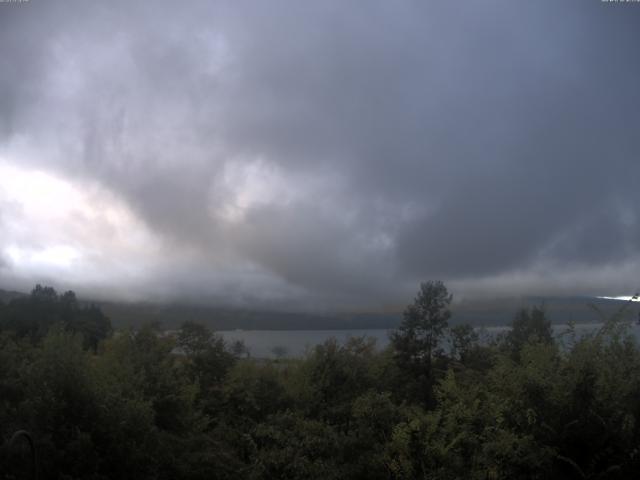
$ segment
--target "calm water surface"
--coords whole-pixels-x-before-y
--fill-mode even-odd
[[[365,336],[375,338],[378,348],[384,348],[389,342],[388,334],[392,330],[374,329],[364,329],[360,330],[246,330],[218,331],[229,342],[242,340],[248,348],[252,357],[265,358],[275,358],[273,350],[277,347],[282,347],[287,351],[285,356],[292,357],[303,356],[306,351],[330,338],[334,338],[343,343],[350,337],[360,337]],[[484,327],[476,329],[485,341],[498,334],[507,331],[510,327]],[[578,334],[592,331],[603,324],[592,323],[590,324],[576,324],[576,330]],[[554,334],[559,335],[568,329],[566,325],[553,325]],[[630,327],[636,338],[640,339],[640,327],[634,324]]]

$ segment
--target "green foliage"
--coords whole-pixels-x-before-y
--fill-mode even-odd
[[[221,336],[215,334],[203,325],[187,321],[181,328],[178,335],[176,344],[184,354],[184,366],[191,378],[197,381],[202,389],[206,391],[218,387],[226,373],[234,365],[236,358],[233,353],[229,352],[226,344]]]
[[[7,440],[15,430],[30,430],[38,448],[41,478],[62,479],[331,479],[381,480],[408,479],[460,479],[633,478],[640,469],[640,350],[622,317],[607,319],[599,330],[585,336],[569,330],[569,343],[558,344],[551,335],[550,326],[541,309],[518,312],[511,332],[494,345],[483,345],[472,328],[458,325],[449,331],[450,351],[446,354],[432,338],[444,338],[450,297],[442,285],[433,282],[422,289],[390,347],[380,352],[370,338],[352,338],[343,344],[333,339],[315,347],[303,359],[246,359],[242,350],[227,346],[222,338],[200,325],[187,322],[174,337],[149,324],[137,330],[119,331],[94,346],[87,342],[87,329],[69,327],[77,321],[75,296],[38,287],[29,299],[0,308],[3,329],[0,340],[0,479],[18,478],[29,458]],[[430,402],[424,402],[425,387],[429,388]],[[25,326],[11,323],[24,316]]]
[[[265,420],[268,416],[287,409],[293,402],[285,388],[279,371],[273,364],[258,364],[254,362],[243,361],[237,364],[229,373],[224,384],[224,396],[226,408],[238,417],[247,419],[257,423]]]
[[[203,325],[192,322],[185,322],[179,331],[175,345],[184,354],[180,359],[183,373],[197,388],[197,399],[206,414],[212,416],[216,415],[222,401],[223,380],[236,361],[234,354],[228,351],[225,343],[222,337],[213,333],[210,329]]]
[[[457,325],[451,328],[450,332],[451,340],[451,355],[464,363],[472,353],[473,350],[478,347],[479,336],[472,326],[467,324]]]
[[[373,386],[373,379],[370,372],[371,359],[375,354],[375,340],[358,337],[354,337],[349,339],[345,345],[341,345],[334,339],[329,339],[323,344],[316,346],[314,350],[308,357],[302,367],[304,378],[303,390],[299,394],[299,398],[303,399],[303,409],[315,416],[344,430],[349,431],[351,412],[351,401]]]
[[[398,330],[392,333],[390,338],[394,351],[396,361],[403,371],[407,372],[410,376],[404,382],[408,390],[407,397],[415,399],[422,399],[426,404],[430,404],[432,400],[432,387],[435,380],[433,368],[434,358],[439,353],[438,346],[448,326],[448,321],[451,315],[449,308],[452,298],[444,284],[440,281],[429,281],[421,284],[420,289],[412,304],[408,306],[404,312],[403,320]]]
[[[11,300],[8,305],[0,309],[0,330],[11,332],[17,337],[29,339],[33,343],[40,342],[52,327],[60,327],[67,331],[81,335],[84,347],[96,350],[100,341],[108,338],[112,331],[111,324],[108,318],[95,305],[79,306],[74,292],[68,291],[59,296],[53,288],[37,285],[28,297]]]
[[[256,428],[253,437],[257,451],[257,463],[254,474],[259,478],[300,480],[313,479],[336,479],[341,478],[338,462],[341,454],[339,446],[339,434],[328,425],[319,420],[307,419],[298,414],[286,412],[271,417],[268,422],[260,425]]]
[[[537,342],[549,344],[553,342],[553,337],[550,320],[547,319],[543,308],[539,307],[533,307],[532,309],[522,308],[516,315],[511,325],[511,329],[506,338],[506,343],[514,358],[527,342]]]
[[[422,283],[419,291],[413,303],[406,308],[403,321],[398,330],[392,336],[392,341],[397,352],[399,358],[403,363],[429,367],[438,344],[448,325],[448,321],[451,315],[449,308],[452,297],[441,281]]]

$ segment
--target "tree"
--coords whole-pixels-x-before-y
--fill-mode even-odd
[[[112,332],[112,327],[109,318],[105,316],[99,307],[92,305],[78,309],[73,303],[68,306],[70,313],[70,319],[66,322],[66,327],[69,331],[81,334],[83,338],[83,343],[84,347],[96,351],[99,343],[109,337]]]
[[[408,362],[429,366],[439,342],[448,326],[448,321],[451,315],[449,308],[452,298],[444,284],[440,281],[429,281],[421,284],[420,289],[412,304],[405,309],[403,321],[397,331],[392,334],[391,339],[398,355]]]
[[[80,306],[74,291],[68,291],[59,296],[52,287],[38,285],[32,291],[30,295],[13,299],[4,309],[4,313],[0,319],[0,329],[12,331],[15,335],[21,338],[29,338],[33,344],[40,342],[54,326],[62,326],[65,331],[82,335],[84,348],[96,351],[99,343],[111,335],[112,329],[110,321],[96,305]]]
[[[451,340],[451,353],[454,358],[459,358],[464,363],[469,353],[477,344],[479,337],[477,333],[471,325],[467,324],[460,324],[462,325],[457,325],[451,328],[450,332]]]
[[[214,340],[214,334],[209,328],[199,323],[191,321],[186,321],[181,325],[177,339],[177,344],[183,351],[187,357],[196,357],[203,354],[210,349]]]
[[[57,301],[58,297],[57,293],[55,289],[49,286],[42,286],[41,284],[37,284],[32,290],[30,294],[31,299],[35,302],[47,303],[52,303]]]
[[[410,373],[413,378],[418,380],[417,390],[424,393],[425,388],[428,399],[433,384],[432,373],[432,366],[433,358],[439,343],[448,325],[448,321],[451,315],[449,308],[452,298],[443,282],[439,281],[422,282],[413,303],[404,310],[404,317],[399,329],[391,334],[391,341],[395,354],[395,358],[400,367]]]
[[[547,318],[543,307],[533,307],[532,309],[524,308],[518,311],[511,325],[511,331],[507,334],[506,339],[507,344],[511,351],[514,358],[518,357],[520,351],[525,344],[531,342],[549,344],[553,343],[553,335],[551,327],[551,322]]]
[[[375,339],[363,337],[350,337],[343,346],[336,338],[329,338],[322,344],[316,346],[301,365],[303,380],[299,386],[301,388],[294,396],[299,399],[308,413],[336,426],[344,431],[348,431],[351,414],[351,405],[354,399],[363,394],[374,385],[370,369],[371,361],[375,353]]]
[[[240,358],[245,357],[250,358],[250,351],[243,340],[238,339],[233,342],[230,347],[231,352],[235,357]]]
[[[220,399],[218,394],[225,376],[236,360],[235,356],[227,350],[226,344],[223,338],[211,331],[208,327],[192,321],[186,321],[181,327],[177,339],[177,345],[184,354],[184,367],[189,379],[197,383],[199,388],[199,400],[207,403],[206,411],[215,410],[216,402]]]

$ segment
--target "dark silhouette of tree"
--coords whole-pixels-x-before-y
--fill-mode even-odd
[[[448,321],[451,315],[449,308],[452,298],[443,282],[439,281],[430,281],[422,283],[413,303],[406,307],[403,316],[403,320],[398,330],[392,333],[390,338],[395,352],[395,358],[399,366],[411,374],[412,378],[418,380],[416,387],[417,395],[424,397],[427,402],[431,400],[430,393],[433,382],[433,359],[439,344],[448,326]]]
[[[187,321],[182,324],[178,333],[177,343],[187,357],[195,357],[203,354],[209,349],[210,349],[215,340],[213,332],[205,326],[199,323],[191,321]]]
[[[234,356],[238,358],[246,357],[250,357],[250,351],[243,340],[235,340],[231,345],[230,349]]]
[[[177,339],[177,345],[184,354],[184,365],[186,372],[190,379],[199,385],[199,400],[207,405],[204,410],[210,412],[218,408],[223,379],[236,361],[236,357],[227,350],[225,341],[221,336],[217,335],[205,326],[196,322],[188,321],[181,326]]]
[[[103,313],[100,308],[94,305],[90,305],[87,307],[75,310],[71,321],[66,324],[68,330],[78,333],[82,335],[85,348],[89,348],[95,351],[97,349],[99,342],[111,335],[112,331],[110,320]]]
[[[58,295],[54,288],[48,286],[44,286],[37,284],[31,292],[30,297],[32,301],[45,304],[49,304],[58,300]]]
[[[32,291],[29,296],[13,299],[3,310],[0,315],[0,329],[10,331],[20,338],[28,338],[32,343],[36,343],[45,337],[52,327],[58,326],[69,332],[80,334],[83,339],[83,344],[86,349],[96,350],[100,341],[109,337],[112,332],[111,322],[96,305],[81,306],[72,290],[60,295],[51,287],[38,284]]]
[[[514,318],[511,331],[496,342],[480,342],[471,326],[457,326],[449,330],[452,349],[447,352],[438,342],[446,334],[451,296],[440,281],[423,284],[389,347],[379,350],[371,338],[330,339],[308,351],[304,357],[281,362],[267,358],[235,360],[234,348],[205,326],[187,321],[174,337],[153,324],[120,331],[104,340],[96,350],[87,349],[88,324],[97,324],[98,309],[82,305],[71,291],[58,296],[52,288],[39,286],[30,294],[0,308],[0,479],[28,478],[29,459],[11,438],[15,431],[26,430],[33,436],[41,478],[95,479],[123,478],[192,480],[213,478],[224,480],[285,478],[290,480],[365,479],[370,480],[526,478],[634,478],[640,470],[640,349],[628,322],[616,315],[597,331],[575,336],[568,346],[555,341],[542,308],[523,309]],[[8,321],[26,321],[22,337],[17,323],[10,330]]]
[[[454,358],[457,358],[464,363],[472,349],[477,345],[479,338],[478,334],[471,325],[465,324],[457,325],[450,329],[451,345],[451,353]]]
[[[511,324],[511,329],[506,336],[506,343],[514,358],[518,358],[520,351],[524,345],[531,342],[549,344],[553,342],[553,334],[550,321],[546,316],[544,309],[536,306],[530,309],[526,308],[520,309],[516,314]]]

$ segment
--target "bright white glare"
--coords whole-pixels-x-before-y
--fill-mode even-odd
[[[40,250],[23,248],[13,245],[6,248],[5,252],[9,259],[14,263],[30,269],[36,269],[39,267],[57,267],[68,268],[77,260],[81,257],[80,252],[76,249],[72,247],[63,245],[46,247]]]
[[[118,197],[96,184],[77,182],[39,170],[20,167],[18,162],[11,162],[0,157],[0,254],[5,260],[9,270],[5,269],[4,274],[24,278],[63,274],[62,279],[66,282],[76,281],[83,283],[108,283],[114,279],[140,278],[149,274],[162,248],[159,240]]]
[[[26,213],[49,218],[63,212],[71,206],[81,210],[83,206],[81,194],[71,184],[39,170],[26,170],[4,163],[0,163],[0,192],[5,201],[14,202]]]
[[[281,174],[275,167],[260,159],[259,159],[248,163],[231,163],[226,166],[221,179],[225,195],[224,201],[216,206],[215,200],[223,200],[217,197],[214,201],[214,215],[230,223],[237,223],[244,219],[247,211],[256,206],[274,203],[287,203],[291,198],[292,194]]]
[[[640,298],[635,298],[631,296],[599,296],[596,298],[606,299],[628,301],[640,302]]]

